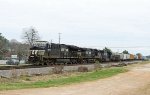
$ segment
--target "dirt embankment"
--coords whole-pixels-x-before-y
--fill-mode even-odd
[[[79,84],[75,84],[61,87],[45,88],[32,89],[18,90],[6,91],[2,91],[1,90],[0,95],[150,95],[150,64],[146,64],[144,65],[140,65],[133,68],[129,72],[121,74],[118,75],[110,78],[97,80],[97,81],[81,83]]]

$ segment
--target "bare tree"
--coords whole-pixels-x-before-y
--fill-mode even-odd
[[[34,27],[30,27],[30,28],[23,29],[23,39],[25,39],[26,43],[27,43],[31,46],[32,46],[34,42],[40,39],[38,32]]]

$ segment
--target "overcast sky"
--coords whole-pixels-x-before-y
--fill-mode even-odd
[[[46,40],[48,41],[53,40],[53,42],[58,42],[58,33],[62,33],[61,36],[61,43],[72,44],[84,47],[101,48],[105,47],[103,46],[109,47],[114,51],[118,51],[120,52],[125,49],[132,53],[136,53],[140,52],[146,55],[150,55],[150,0],[0,0],[0,31],[6,38],[11,39],[17,39],[18,41],[22,41],[21,36],[23,28],[27,28],[31,26],[35,27],[38,31],[40,35],[42,40]]]

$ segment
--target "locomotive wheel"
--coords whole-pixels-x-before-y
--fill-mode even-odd
[[[95,59],[95,63],[98,63],[96,62],[101,63],[101,60],[99,59]]]
[[[45,65],[49,66],[49,60],[46,60],[44,64]]]
[[[85,60],[87,59],[83,60],[83,64],[87,64],[87,60]]]
[[[54,61],[51,59],[50,58],[47,62],[48,67],[49,66],[53,66],[54,65]]]
[[[77,64],[83,64],[83,59],[78,59]]]
[[[39,66],[41,62],[40,60],[37,60],[33,62],[35,64],[33,65]]]
[[[77,64],[77,60],[75,59],[71,59],[70,62],[72,64]]]
[[[49,66],[53,65],[53,64],[52,60],[48,60],[48,65],[51,65]]]
[[[52,64],[55,65],[56,65],[56,59],[52,59]]]

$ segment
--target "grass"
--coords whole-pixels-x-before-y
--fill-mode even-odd
[[[119,67],[115,68],[114,67],[112,68],[105,69],[99,70],[97,70],[92,72],[82,73],[78,75],[74,76],[65,77],[64,79],[64,77],[56,79],[50,79],[46,81],[42,81],[30,82],[22,82],[6,83],[0,83],[0,90],[12,90],[17,89],[32,88],[36,88],[51,87],[55,87],[59,86],[66,85],[74,83],[78,83],[82,82],[91,81],[99,79],[101,79],[113,76],[118,74],[121,73],[128,71],[127,69]]]

